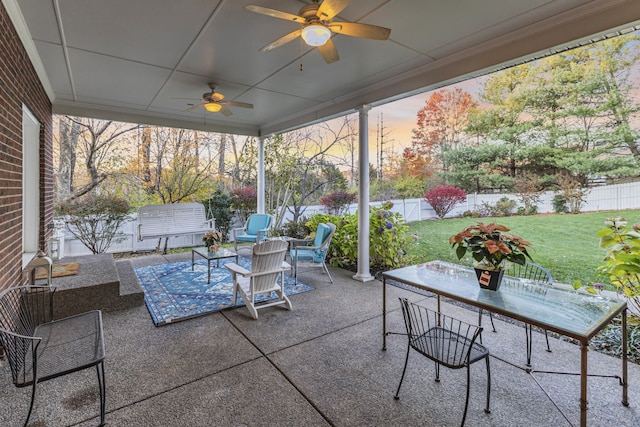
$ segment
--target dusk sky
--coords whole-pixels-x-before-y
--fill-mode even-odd
[[[381,112],[384,123],[385,130],[388,135],[385,139],[388,148],[393,147],[393,151],[400,153],[403,148],[410,145],[412,134],[412,130],[416,125],[418,111],[424,106],[425,102],[433,91],[429,91],[421,94],[416,95],[381,106],[373,108],[369,113],[369,137],[370,155],[375,165],[375,154],[377,135],[377,126]],[[480,89],[480,81],[481,78],[472,79],[447,87],[450,88],[459,87],[477,97],[477,94]]]

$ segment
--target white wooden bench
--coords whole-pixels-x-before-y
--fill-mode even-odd
[[[202,234],[215,229],[215,219],[207,220],[204,207],[201,203],[186,203],[182,204],[171,204],[149,205],[140,207],[137,212],[138,232],[138,241],[151,238],[164,238],[198,234]]]

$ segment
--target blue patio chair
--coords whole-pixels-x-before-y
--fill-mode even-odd
[[[299,267],[321,267],[328,275],[332,284],[333,280],[326,265],[325,260],[332,237],[337,227],[331,223],[319,223],[316,232],[314,241],[312,246],[301,246],[299,242],[293,241],[293,247],[290,251],[290,258],[292,262],[292,267],[294,272],[294,276],[297,282],[297,275]]]
[[[267,233],[274,221],[273,215],[268,214],[251,214],[242,228],[233,228],[234,248],[237,253],[238,249],[238,244],[247,243],[251,245],[262,242],[266,239]]]

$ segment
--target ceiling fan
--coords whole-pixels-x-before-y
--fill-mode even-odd
[[[331,63],[339,59],[337,50],[331,39],[331,32],[355,37],[379,40],[385,40],[389,38],[391,30],[383,27],[359,23],[340,21],[332,22],[333,18],[348,6],[351,0],[325,0],[320,3],[316,0],[311,4],[305,5],[299,11],[297,15],[256,5],[250,5],[244,6],[247,10],[261,14],[302,24],[300,28],[264,46],[260,51],[268,52],[293,40],[300,36],[309,46],[317,47],[326,62]]]
[[[215,92],[215,83],[209,83],[208,85],[211,90],[210,92],[206,92],[202,94],[202,102],[187,109],[184,111],[192,111],[200,107],[204,107],[207,111],[212,113],[219,112],[226,116],[229,116],[233,114],[227,107],[228,106],[247,108],[253,108],[252,104],[234,101],[224,100],[224,95],[220,93]],[[177,99],[191,99],[189,98],[174,98]]]

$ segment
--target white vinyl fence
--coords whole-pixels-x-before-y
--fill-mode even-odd
[[[636,182],[589,188],[585,200],[581,212],[608,210],[640,209],[640,182]],[[123,237],[121,241],[111,246],[108,252],[133,252],[154,250],[159,242],[155,238],[138,242],[136,214],[132,214],[120,230]],[[437,218],[435,213],[429,204],[422,199],[407,199],[405,200],[392,200],[393,206],[392,211],[401,213],[406,222],[411,222]],[[54,246],[59,246],[57,257],[87,255],[91,252],[67,230],[61,222],[57,220],[54,235]],[[515,194],[468,194],[466,202],[457,205],[446,217],[459,217],[466,211],[478,210],[485,202],[494,205],[501,198],[506,197],[517,202],[516,208],[522,205]],[[169,239],[168,247],[172,248],[196,246],[200,243],[201,235],[177,237]],[[538,206],[538,213],[553,213],[553,199],[556,193],[552,191],[543,193]],[[317,213],[327,213],[323,205],[306,206],[303,215],[308,216]],[[357,210],[357,204],[353,204],[348,207],[348,212],[354,214]],[[287,212],[284,219],[285,223],[292,220],[292,215]],[[370,206],[379,206],[384,202],[372,202]],[[640,218],[629,219],[636,222]]]

